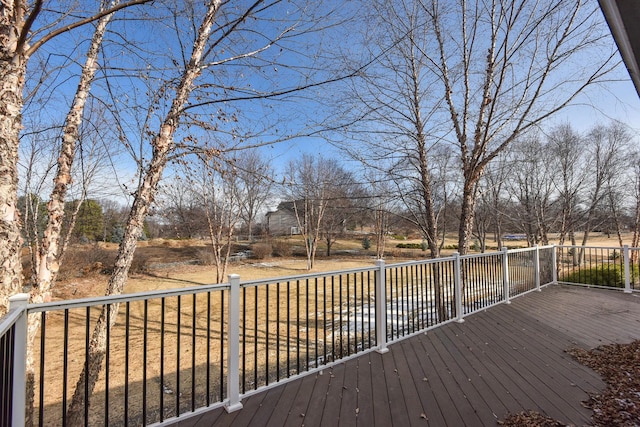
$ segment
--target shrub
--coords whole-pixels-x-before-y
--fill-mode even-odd
[[[124,237],[125,231],[124,227],[120,224],[115,224],[111,232],[111,237],[110,241],[113,243],[121,243]]]
[[[251,249],[253,258],[258,259],[263,259],[268,257],[272,255],[273,250],[272,245],[267,243],[257,243],[253,245],[252,244]]]
[[[272,250],[272,255],[276,257],[287,257],[291,256],[292,252],[291,246],[288,242],[280,240],[276,240],[271,244]]]
[[[567,275],[564,281],[568,282],[609,287],[624,288],[625,284],[624,279],[624,269],[622,266],[615,264],[608,264],[601,266],[588,269],[582,269]],[[638,272],[638,266],[633,266],[631,273],[632,276],[637,276]]]
[[[420,248],[423,252],[427,250],[428,249],[428,245],[426,241],[424,240],[423,240],[420,245]]]
[[[214,255],[211,249],[200,249],[196,252],[196,256],[200,265],[204,265],[208,266],[215,265],[215,260]]]
[[[138,274],[148,273],[149,270],[150,258],[149,256],[136,252],[131,264],[130,271],[131,273]]]
[[[369,250],[371,247],[371,242],[369,238],[367,237],[365,237],[362,241],[362,248],[365,250]]]
[[[396,245],[397,248],[404,249],[422,249],[422,243],[400,243]]]
[[[99,273],[110,274],[113,268],[115,257],[115,252],[106,250],[96,244],[90,246],[86,245],[80,246],[70,247],[66,253],[57,278],[62,281],[93,273]]]

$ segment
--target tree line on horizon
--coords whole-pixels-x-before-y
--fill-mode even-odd
[[[328,254],[335,239],[347,235],[349,231],[368,232],[384,239],[391,234],[422,236],[416,218],[424,208],[416,204],[407,204],[411,194],[401,194],[410,184],[401,185],[390,173],[385,179],[379,174],[370,182],[366,169],[348,170],[333,159],[317,155],[305,155],[288,163],[284,181],[279,182],[274,169],[254,151],[248,151],[234,161],[235,169],[224,172],[207,170],[206,164],[200,163],[204,170],[196,171],[198,163],[190,163],[184,173],[165,180],[151,215],[147,219],[141,238],[211,239],[210,231],[223,228],[228,238],[220,243],[227,248],[239,235],[249,240],[269,237],[269,231],[264,215],[282,201],[292,205],[288,210],[298,215],[300,233],[314,234],[325,243]],[[607,126],[598,125],[581,135],[568,124],[557,125],[549,130],[527,134],[508,149],[490,166],[480,182],[479,202],[474,215],[474,246],[483,253],[489,240],[501,248],[504,234],[522,234],[529,246],[550,244],[550,233],[557,235],[558,243],[587,245],[590,232],[601,232],[616,239],[622,247],[622,233],[632,232],[632,246],[636,246],[640,228],[639,213],[640,152],[635,150],[631,133],[622,123],[613,122]],[[127,208],[109,200],[67,201],[65,209],[68,219],[79,208],[75,225],[64,224],[73,242],[87,243],[100,241],[121,243]],[[461,179],[455,168],[450,168],[441,180],[434,174],[431,179],[438,191],[434,202],[438,212],[439,245],[458,228]],[[37,243],[31,230],[41,237],[46,223],[46,204],[37,195],[31,194],[30,208],[26,204],[26,195],[19,198],[22,216],[29,225],[23,229],[25,242]],[[449,158],[442,158],[438,170],[451,165]],[[213,195],[219,189],[228,189],[223,194]],[[380,216],[386,218],[382,223],[375,220]],[[321,205],[321,218],[315,218]]]

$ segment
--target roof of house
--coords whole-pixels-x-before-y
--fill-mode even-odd
[[[295,215],[294,202],[292,201],[283,201],[285,202],[280,202],[276,209],[276,211],[271,211],[266,213],[266,216],[269,216],[274,213],[280,211],[285,211]],[[298,210],[301,212],[303,211],[304,201],[300,200],[296,202]]]
[[[638,94],[640,97],[640,66],[639,62],[640,56],[640,24],[640,3],[636,0],[599,0],[600,6],[620,52]]]

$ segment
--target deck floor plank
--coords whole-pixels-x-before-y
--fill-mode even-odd
[[[494,393],[498,393],[501,388],[505,391],[500,396],[500,403],[505,406],[508,412],[516,412],[523,408],[532,408],[536,405],[534,400],[517,383],[508,373],[504,371],[504,365],[501,352],[496,352],[496,348],[475,331],[472,324],[468,323],[460,327],[463,331],[464,336],[469,340],[470,345],[476,345],[475,353],[479,359],[479,363],[483,368],[487,376],[494,380],[499,386],[494,389]],[[497,415],[501,417],[507,413],[501,414],[496,412]]]
[[[341,401],[343,390],[345,369],[345,364],[338,364],[330,371],[328,385],[326,393],[326,399],[321,417],[321,425],[338,425],[339,420]]]
[[[183,418],[174,424],[180,427],[211,426],[361,425],[365,427],[398,425],[461,426],[497,426],[497,417],[525,410],[535,410],[564,422],[576,425],[590,424],[590,412],[579,404],[592,392],[600,391],[605,385],[596,373],[574,361],[564,350],[573,347],[591,348],[612,342],[627,343],[640,338],[640,295],[596,289],[552,286],[511,300],[512,304],[501,304],[467,317],[464,323],[450,323],[389,345],[389,353],[370,352],[293,381],[285,383],[244,399],[242,410],[228,415],[222,407],[196,416]]]
[[[424,418],[420,416],[426,412],[416,387],[418,377],[422,378],[421,373],[415,371],[413,364],[409,362],[413,351],[411,345],[408,340],[399,343],[400,345],[396,347],[398,351],[393,352],[396,370],[402,392],[402,398],[405,403],[410,425],[424,425]]]
[[[388,388],[386,382],[386,376],[383,369],[383,359],[390,354],[388,353],[384,354],[372,353],[370,358],[371,364],[371,376],[369,380],[371,382],[372,396],[372,401],[371,405],[373,412],[375,423],[381,425],[392,425],[392,419],[389,405]]]
[[[301,385],[301,381],[292,381],[278,387],[282,387],[282,392],[277,402],[273,411],[270,416],[268,424],[274,426],[278,425],[283,426],[289,413],[291,407]],[[254,398],[253,396],[248,399]]]
[[[507,393],[505,388],[491,375],[482,362],[477,356],[474,343],[463,332],[463,328],[457,328],[455,324],[448,328],[443,328],[439,337],[448,349],[450,353],[458,362],[458,366],[467,377],[470,383],[475,389],[485,403],[489,414],[484,414],[484,419],[488,420],[497,418],[508,412],[508,407],[514,407],[515,400]],[[485,405],[479,405],[476,407],[481,407]]]
[[[357,402],[358,414],[356,420],[356,425],[366,427],[370,427],[375,424],[375,420],[373,410],[373,394],[371,383],[371,379],[373,374],[371,370],[371,356],[378,353],[368,353],[357,359]]]
[[[316,379],[315,385],[309,398],[309,404],[305,413],[305,419],[304,421],[306,426],[312,426],[321,425],[321,422],[324,411],[325,404],[331,379],[332,373],[335,368],[331,368],[314,374]]]
[[[357,424],[357,416],[359,412],[357,390],[357,381],[358,373],[357,371],[358,359],[351,359],[340,367],[344,369],[344,373],[342,392],[340,401],[339,416],[339,421],[338,425],[343,426],[353,426]]]
[[[446,338],[443,333],[444,329],[451,329],[451,325],[447,328],[439,328],[432,331],[433,339],[429,341],[434,344],[446,365],[446,368],[457,385],[458,390],[462,393],[464,399],[457,398],[455,402],[461,409],[467,411],[462,414],[466,425],[485,425],[496,420],[489,407],[485,405],[482,394],[475,388],[470,376],[468,376],[463,367],[465,361],[459,359],[460,355],[453,352],[451,346],[447,345]],[[477,416],[478,422],[474,421]],[[470,411],[474,411],[472,416]],[[451,388],[457,387],[452,385]]]
[[[316,380],[316,375],[308,375],[301,378],[298,382],[301,382],[300,387],[296,395],[293,399],[293,403],[289,411],[287,419],[283,425],[288,426],[297,426],[303,424],[310,401],[309,402],[309,397],[312,393]]]
[[[438,400],[443,401],[446,408],[444,412],[444,416],[448,423],[452,425],[482,425],[480,420],[473,406],[468,400],[464,390],[457,381],[448,363],[447,354],[442,354],[443,349],[436,339],[429,339],[420,340],[425,350],[433,364],[434,369],[443,385],[441,389],[436,390]]]
[[[436,367],[431,356],[435,353],[425,347],[424,342],[428,339],[423,335],[418,335],[411,340],[415,352],[418,357],[424,377],[422,378],[422,382],[429,387],[443,420],[446,420],[444,424],[434,424],[437,425],[446,425],[447,422],[451,425],[462,425],[463,421],[457,410],[455,402],[451,399]],[[431,420],[431,413],[426,413],[428,420]],[[434,422],[440,418],[436,413]]]
[[[486,312],[487,319],[496,330],[509,334],[512,343],[521,347],[523,351],[532,350],[531,356],[535,356],[535,362],[543,365],[548,368],[555,367],[559,359],[564,362],[573,362],[572,357],[563,351],[569,348],[575,347],[577,343],[564,333],[549,329],[543,324],[523,313],[518,313],[512,318],[510,314],[504,313]],[[599,387],[603,384],[599,379],[589,375],[584,376],[585,369],[583,365],[572,363],[564,363],[566,370],[559,371],[562,380],[568,380],[570,384],[575,384],[583,390],[588,392],[593,391],[594,387]],[[560,347],[563,353],[557,354]],[[512,332],[513,329],[519,329],[519,331]]]
[[[434,382],[429,383],[429,378],[433,373],[431,365],[425,369],[425,365],[421,362],[427,359],[426,354],[420,352],[420,348],[417,348],[415,340],[407,340],[402,343],[405,345],[405,354],[408,366],[410,367],[416,393],[421,402],[423,410],[420,416],[424,418],[430,426],[445,425],[446,423],[434,394],[433,386]]]
[[[410,425],[410,421],[408,413],[407,403],[404,398],[402,391],[401,381],[398,372],[396,359],[403,348],[399,345],[386,357],[382,357],[383,373],[386,381],[388,396],[387,403],[389,407],[390,414],[393,425],[402,425],[406,426]],[[384,405],[385,402],[374,402],[374,405]]]
[[[548,415],[561,421],[580,420],[579,426],[587,421],[583,408],[565,404],[565,393],[567,393],[567,398],[579,401],[584,400],[588,397],[581,390],[567,386],[564,381],[560,381],[548,372],[556,368],[562,361],[563,348],[559,347],[556,352],[559,356],[553,368],[539,362],[534,353],[538,351],[535,347],[530,349],[523,348],[514,342],[514,337],[508,334],[502,327],[504,321],[499,324],[490,323],[491,329],[485,328],[476,330],[480,336],[496,349],[496,356],[500,361],[504,376],[512,378],[536,403]],[[512,322],[511,326],[516,333],[518,328]],[[562,389],[564,393],[558,393],[557,389]]]
[[[264,393],[265,396],[254,413],[249,424],[255,427],[266,426],[277,404],[284,389],[284,387],[276,387],[269,390]]]

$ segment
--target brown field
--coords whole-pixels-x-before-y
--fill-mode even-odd
[[[125,294],[149,290],[170,289],[215,282],[215,267],[207,265],[193,265],[180,263],[200,258],[208,251],[203,241],[154,239],[150,241],[139,242],[131,274],[125,289]],[[100,267],[107,265],[115,256],[117,245],[101,243],[97,245],[88,245],[72,248],[63,266],[61,277],[53,291],[53,298],[59,300],[104,295],[109,274],[100,274]],[[242,281],[297,275],[307,273],[305,257],[300,255],[285,258],[273,257],[261,260],[248,259],[230,263],[227,274],[239,274]],[[334,244],[333,250],[336,254],[329,258],[324,255],[324,245],[319,248],[313,272],[324,272],[373,265],[375,252],[362,250],[360,238],[350,240],[340,240]],[[421,243],[421,239],[403,240],[394,240],[390,239],[387,244],[387,263],[399,262],[427,257],[427,253],[417,249],[399,249],[394,246],[399,243]],[[617,247],[618,243],[616,236],[608,237],[601,233],[592,233],[588,243],[592,246]],[[526,247],[526,241],[506,241],[508,248]],[[624,244],[631,244],[631,233],[624,233],[623,238]],[[456,243],[455,235],[447,238],[445,247]],[[495,242],[488,240],[488,251],[495,251]],[[302,245],[296,238],[286,239],[293,245]],[[443,256],[450,255],[454,249],[444,249]],[[582,235],[578,235],[576,240],[580,243]]]

